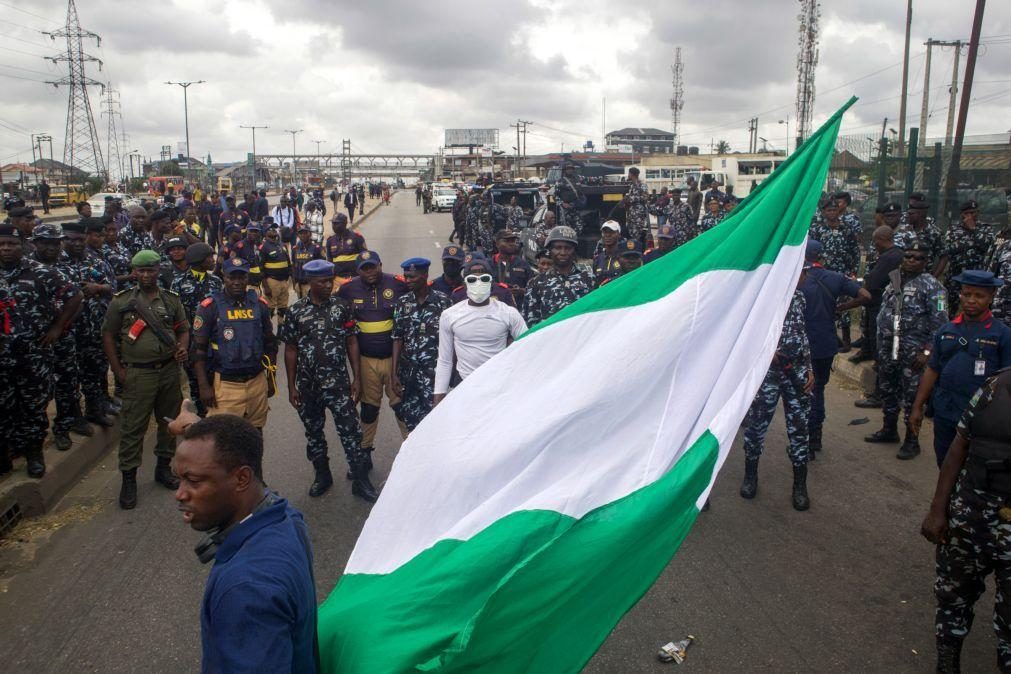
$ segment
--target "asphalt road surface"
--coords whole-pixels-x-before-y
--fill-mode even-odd
[[[790,506],[791,475],[781,414],[774,420],[761,468],[758,498],[749,502],[736,495],[743,471],[743,452],[736,446],[714,489],[711,511],[703,513],[677,555],[644,598],[623,619],[585,670],[597,673],[659,671],[679,666],[658,664],[655,655],[659,645],[692,634],[697,640],[680,670],[706,672],[920,672],[933,669],[933,547],[919,537],[918,528],[932,493],[936,470],[930,450],[910,463],[894,459],[897,446],[868,446],[860,439],[880,423],[879,412],[853,408],[858,392],[833,384],[829,390],[824,452],[810,468],[811,511],[797,514]],[[119,483],[114,452],[74,488],[51,515],[23,524],[15,541],[0,546],[0,655],[6,672],[192,672],[200,669],[199,606],[208,567],[200,565],[191,549],[201,537],[182,523],[170,492],[152,483],[154,462],[149,443],[141,471],[138,509],[124,513],[116,505]],[[269,484],[305,513],[313,539],[319,601],[332,591],[370,509],[352,495],[342,476],[343,455],[332,427],[326,429],[337,480],[333,490],[317,500],[306,496],[312,474],[298,417],[283,396],[274,399],[266,431],[265,473]],[[380,253],[387,271],[397,273],[399,261],[419,254],[436,260],[452,226],[449,214],[422,215],[408,191],[365,221],[361,229],[371,249]],[[965,671],[993,670],[996,644],[991,630],[992,582],[963,655]],[[384,406],[376,445],[374,482],[382,484],[401,441],[390,409]],[[871,418],[866,425],[847,425],[862,416]],[[930,448],[929,423],[923,447]]]

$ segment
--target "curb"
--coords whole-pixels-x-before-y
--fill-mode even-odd
[[[873,361],[866,361],[856,364],[850,362],[849,358],[853,352],[843,354],[838,354],[833,361],[833,378],[841,378],[850,384],[859,388],[865,392],[873,392],[875,388],[876,376],[873,366]]]

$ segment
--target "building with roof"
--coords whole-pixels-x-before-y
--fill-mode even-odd
[[[626,152],[641,154],[674,154],[674,133],[650,127],[627,127],[607,134],[605,138],[607,148],[614,147]]]

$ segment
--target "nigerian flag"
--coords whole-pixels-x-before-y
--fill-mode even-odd
[[[534,328],[469,376],[405,441],[380,498],[365,525],[340,582],[319,610],[319,637],[323,671],[345,674],[422,671],[457,672],[576,672],[587,662],[623,615],[638,601],[672,558],[699,513],[772,358],[803,261],[807,229],[823,188],[842,115],[853,99],[809,139],[718,226],[658,260],[595,291]]]

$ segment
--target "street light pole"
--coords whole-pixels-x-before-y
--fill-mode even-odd
[[[256,189],[257,166],[256,165],[256,156],[255,133],[256,129],[267,129],[271,127],[264,125],[240,125],[239,128],[246,129],[250,129],[252,133],[252,189]]]
[[[187,168],[190,169],[189,159],[192,155],[190,144],[188,125],[188,89],[191,85],[205,83],[204,79],[197,81],[190,81],[180,82],[168,81],[164,84],[171,85],[177,85],[183,88],[184,94],[184,116],[185,130],[186,152]]]
[[[324,140],[313,140],[317,147],[317,154],[316,152],[317,160],[317,172],[321,174],[320,176],[321,184],[322,186],[322,174],[320,160],[320,145],[327,142]]]
[[[296,130],[285,130],[286,133],[290,133],[292,136],[293,157],[292,170],[292,179],[293,185],[297,180],[297,168],[296,147],[295,140],[296,134],[302,132],[304,129],[300,129]]]
[[[789,141],[790,137],[789,130],[789,115],[786,115],[786,120],[779,120],[779,124],[786,124],[786,143],[784,152],[784,156],[789,157]]]

